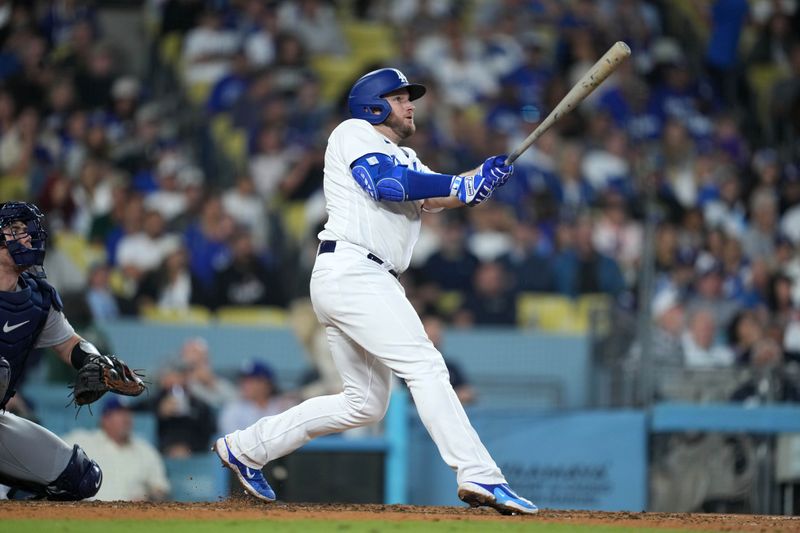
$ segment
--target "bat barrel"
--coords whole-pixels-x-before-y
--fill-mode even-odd
[[[551,112],[520,145],[513,150],[506,159],[505,165],[511,164],[553,124],[562,116],[570,111],[575,107],[613,72],[621,62],[631,55],[631,48],[624,41],[617,41],[570,90]]]

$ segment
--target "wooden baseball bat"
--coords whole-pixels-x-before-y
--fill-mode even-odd
[[[618,41],[589,69],[562,99],[553,110],[534,130],[525,140],[510,153],[504,164],[508,165],[512,163],[558,120],[573,109],[601,84],[631,53],[629,46],[622,41]]]

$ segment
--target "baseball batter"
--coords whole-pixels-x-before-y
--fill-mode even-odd
[[[6,404],[15,394],[17,385],[24,375],[29,354],[37,347],[52,347],[63,360],[78,369],[79,378],[73,389],[76,404],[90,403],[114,388],[113,383],[99,383],[104,364],[120,374],[129,373],[131,387],[126,394],[136,395],[144,391],[144,385],[121,361],[112,356],[102,356],[92,344],[78,336],[64,315],[61,300],[56,290],[44,280],[43,264],[47,234],[42,226],[43,216],[35,205],[22,202],[7,202],[0,205],[0,322],[2,329],[0,333],[0,484],[10,487],[9,497],[42,498],[53,500],[79,500],[95,496],[102,483],[102,469],[77,445],[71,446],[43,427],[5,411]]]
[[[420,417],[446,463],[456,471],[459,498],[473,506],[488,505],[505,514],[538,512],[536,506],[513,492],[471,425],[450,383],[444,360],[428,338],[397,277],[407,268],[420,230],[421,212],[481,203],[509,178],[514,168],[504,165],[505,156],[489,157],[472,177],[436,174],[400,143],[415,132],[413,101],[425,94],[425,86],[410,83],[399,70],[386,68],[370,72],[356,82],[349,93],[349,109],[353,118],[343,121],[330,135],[325,157],[324,186],[328,214],[310,284],[312,302],[318,319],[325,326],[332,355],[343,382],[342,393],[313,398],[276,416],[262,418],[253,425],[218,439],[213,447],[225,466],[231,468],[248,493],[270,502],[277,497],[260,471],[267,462],[288,454],[316,437],[381,421],[388,407],[393,372],[408,385]]]

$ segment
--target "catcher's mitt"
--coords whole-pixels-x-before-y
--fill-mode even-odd
[[[79,406],[90,404],[96,401],[108,391],[128,396],[136,396],[142,393],[146,387],[139,374],[129,368],[123,361],[112,355],[91,355],[78,371],[72,393],[75,404]]]

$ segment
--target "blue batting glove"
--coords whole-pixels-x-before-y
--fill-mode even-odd
[[[500,187],[506,183],[513,173],[513,165],[504,165],[508,155],[502,154],[504,155],[493,156],[486,159],[481,168],[481,174],[488,177],[492,180],[494,188]]]
[[[494,185],[491,179],[484,176],[480,173],[473,176],[455,176],[452,185],[453,195],[457,196],[461,202],[469,206],[474,206],[479,204],[488,199],[491,195],[494,189]]]

